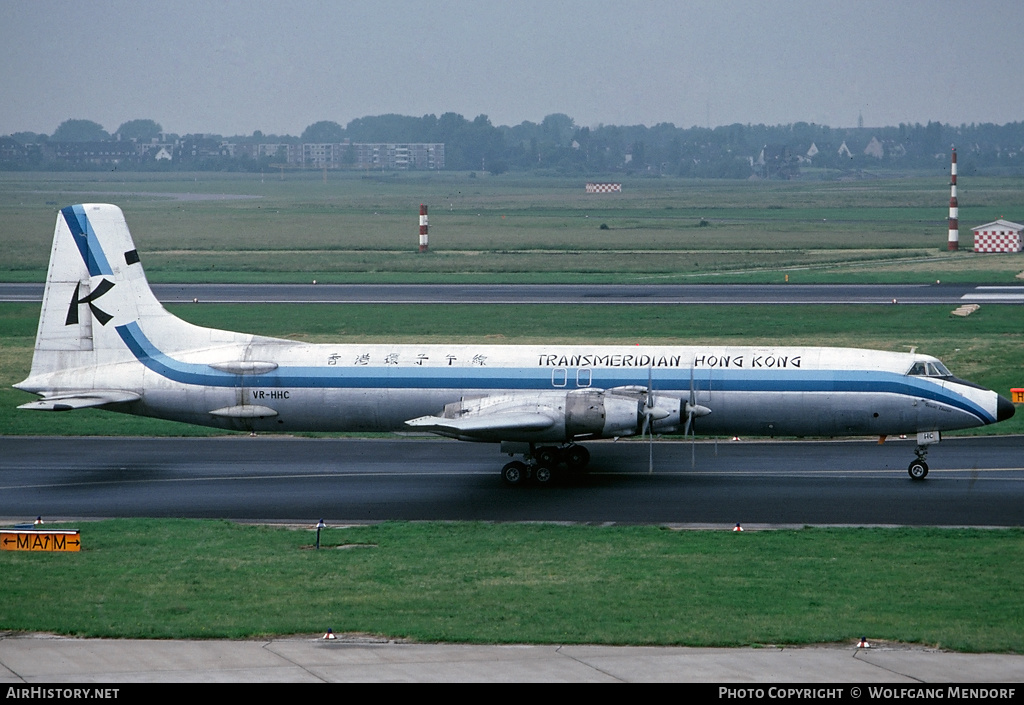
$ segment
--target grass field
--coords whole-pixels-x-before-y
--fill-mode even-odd
[[[583,177],[475,177],[461,173],[374,175],[330,174],[325,182],[319,174],[258,175],[238,174],[49,174],[0,172],[0,235],[5,247],[0,280],[37,282],[43,275],[57,208],[74,202],[107,201],[122,206],[152,281],[257,281],[394,282],[428,281],[521,282],[782,281],[788,273],[791,281],[958,281],[1011,282],[1024,268],[1024,256],[947,253],[948,177],[942,174],[855,182],[764,182],[626,178],[622,195],[585,195]],[[1002,217],[1024,219],[1024,183],[1021,179],[976,177],[960,186],[961,242],[970,247],[969,226]],[[431,251],[418,254],[418,212],[421,202],[430,205]]]
[[[0,628],[100,637],[184,638],[247,637],[297,633],[360,632],[425,641],[489,643],[575,643],[725,646],[853,641],[862,636],[968,651],[1024,652],[1024,602],[1020,598],[1018,567],[1024,559],[1024,530],[812,529],[760,532],[674,531],[656,527],[613,527],[456,523],[393,523],[326,530],[315,552],[314,532],[206,521],[112,520],[81,524],[83,551],[76,554],[0,553]]]

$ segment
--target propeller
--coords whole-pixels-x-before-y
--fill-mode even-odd
[[[711,409],[705,406],[696,404],[695,396],[694,369],[691,365],[689,398],[684,406],[683,412],[686,416],[686,423],[684,429],[684,437],[690,434],[692,439],[691,448],[691,468],[695,467],[695,426],[694,421],[696,417],[701,417],[712,413]]]
[[[654,401],[652,377],[652,368],[649,364],[648,373],[648,382],[646,390],[646,399],[640,412],[643,417],[643,422],[641,435],[645,434],[649,436],[649,474],[653,474],[653,422],[668,417],[671,412],[665,410],[655,406]]]

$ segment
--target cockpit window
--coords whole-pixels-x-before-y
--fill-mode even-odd
[[[936,377],[948,377],[952,375],[948,370],[941,362],[935,361],[917,361],[912,367],[908,373],[910,375]]]

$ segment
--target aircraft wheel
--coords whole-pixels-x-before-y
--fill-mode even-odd
[[[555,478],[555,473],[553,469],[545,465],[539,465],[534,470],[534,478],[538,485],[551,485]]]
[[[590,458],[589,450],[582,446],[573,446],[565,451],[565,461],[568,467],[573,470],[580,470],[588,465]]]
[[[550,467],[558,464],[560,454],[557,448],[551,447],[543,447],[536,450],[535,454],[535,458],[540,465]]]
[[[926,478],[929,469],[927,464],[923,461],[919,460],[915,460],[908,466],[908,473],[912,479],[918,481]]]
[[[502,469],[501,474],[504,483],[511,486],[516,486],[524,484],[528,476],[527,467],[524,463],[515,461],[507,463]]]

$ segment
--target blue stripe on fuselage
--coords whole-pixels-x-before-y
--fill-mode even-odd
[[[570,391],[572,387],[553,388],[549,368],[496,368],[378,367],[282,367],[262,375],[237,375],[220,371],[205,364],[178,361],[157,349],[141,330],[137,322],[116,327],[119,335],[138,360],[149,369],[170,380],[184,384],[217,387],[237,387],[339,389],[428,389],[548,391]],[[888,393],[938,402],[971,414],[987,425],[996,419],[969,399],[923,378],[878,371],[772,371],[770,377],[759,371],[717,370],[701,378],[699,370],[693,382],[697,389],[732,392]],[[592,386],[605,389],[628,385],[645,385],[648,370],[638,368],[632,376],[615,369],[594,369],[592,373]],[[676,370],[655,370],[652,375],[653,388],[678,393],[691,387],[689,368]]]

